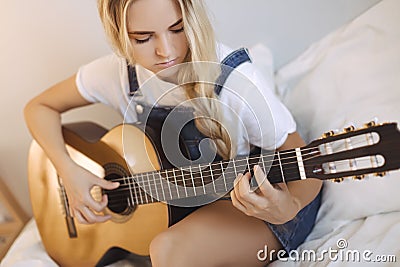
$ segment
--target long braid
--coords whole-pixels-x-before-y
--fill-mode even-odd
[[[181,74],[182,84],[186,81],[198,81],[196,82],[188,83],[184,85],[186,94],[189,99],[194,100],[196,113],[195,125],[201,133],[213,140],[216,146],[218,154],[225,159],[229,159],[235,155],[235,150],[232,146],[232,141],[227,131],[222,124],[222,117],[221,106],[214,92],[214,84],[221,70],[212,66],[218,66],[216,52],[216,42],[213,29],[209,20],[202,2],[197,0],[191,1],[183,0],[179,0],[182,11],[184,21],[185,28],[185,32],[189,42],[190,50],[187,62],[193,62],[192,68],[186,68],[184,74]]]

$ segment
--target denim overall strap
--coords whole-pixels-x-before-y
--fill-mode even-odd
[[[246,48],[240,48],[230,53],[221,63],[221,73],[217,79],[214,91],[215,91],[216,95],[219,95],[226,81],[230,74],[233,70],[234,69],[240,65],[245,62],[251,62],[248,51]]]
[[[138,81],[137,78],[136,69],[135,67],[128,64],[128,70],[129,88],[129,96],[131,96],[132,97],[138,89],[139,87]]]

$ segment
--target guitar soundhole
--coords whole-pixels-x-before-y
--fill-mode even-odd
[[[122,215],[129,215],[135,209],[135,205],[133,201],[131,196],[130,189],[136,185],[128,184],[130,180],[123,178],[128,176],[124,169],[118,165],[113,164],[111,165],[104,166],[106,173],[105,179],[111,181],[117,181],[121,184],[117,189],[113,190],[103,190],[103,193],[108,196],[108,209],[114,213]]]

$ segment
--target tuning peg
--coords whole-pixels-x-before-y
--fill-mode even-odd
[[[334,135],[339,133],[339,130],[335,129],[336,130],[333,130],[323,133],[322,137],[324,138],[332,136],[334,136]]]
[[[341,183],[344,179],[345,178],[335,178],[331,180],[336,183]]]
[[[353,180],[360,180],[364,179],[365,176],[363,175],[355,175],[354,177],[353,175]]]
[[[330,131],[323,133],[323,135],[324,138],[331,136],[335,135],[334,134],[334,131]]]
[[[344,132],[347,132],[345,133],[351,132],[355,130],[355,126],[351,125],[348,127],[344,128]]]
[[[386,172],[378,172],[373,175],[377,176],[382,177],[386,175]]]
[[[378,120],[379,119],[375,118],[373,120],[369,122],[364,124],[365,127],[367,128],[375,126],[378,124]]]

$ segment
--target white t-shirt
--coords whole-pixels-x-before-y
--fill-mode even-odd
[[[272,83],[267,81],[252,63],[246,62],[237,67],[231,74],[226,81],[218,99],[221,103],[220,107],[223,114],[221,122],[237,145],[237,154],[248,154],[249,144],[272,150],[281,146],[285,141],[288,134],[296,131],[296,124],[291,114],[275,95],[271,87]],[[137,121],[136,100],[152,105],[156,102],[160,105],[176,106],[184,103],[187,99],[182,89],[174,84],[166,82],[158,78],[149,71],[138,65],[135,67],[140,88],[141,96],[133,98],[129,95],[129,80],[126,60],[114,54],[110,54],[81,67],[78,71],[76,81],[77,87],[82,96],[91,103],[100,102],[112,107],[124,116],[124,122],[133,123]],[[234,50],[220,44],[218,48],[218,55],[221,61]]]

